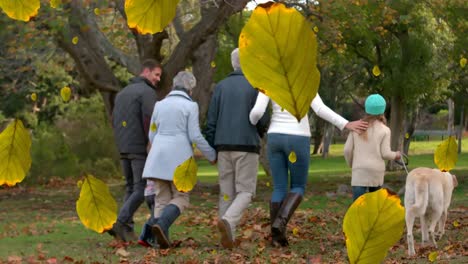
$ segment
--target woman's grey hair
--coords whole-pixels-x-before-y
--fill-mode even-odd
[[[196,85],[196,79],[192,73],[187,71],[180,71],[182,72],[178,72],[176,76],[173,79],[173,87],[182,87],[188,90],[192,90]]]
[[[231,60],[232,66],[234,70],[240,70],[241,68],[239,54],[239,49],[237,48],[233,50],[231,54]]]

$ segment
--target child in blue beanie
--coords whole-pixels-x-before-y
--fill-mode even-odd
[[[355,132],[350,132],[344,147],[344,155],[347,163],[352,169],[352,178],[351,182],[353,195],[353,201],[367,192],[372,192],[380,189],[384,182],[385,166],[385,160],[397,160],[402,157],[399,151],[391,151],[390,145],[391,131],[386,125],[386,120],[384,114],[386,106],[386,101],[380,94],[373,94],[368,96],[365,102],[365,106],[366,116],[362,119],[368,122],[369,126],[366,132],[359,134]]]

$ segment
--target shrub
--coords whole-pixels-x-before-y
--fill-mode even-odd
[[[71,177],[79,177],[84,173],[90,173],[99,178],[121,176],[120,169],[119,159],[114,140],[112,129],[107,119],[103,102],[99,94],[95,94],[88,98],[81,98],[77,100],[70,101],[63,110],[59,116],[57,116],[53,124],[49,124],[45,122],[40,123],[37,128],[33,130],[32,161],[31,176],[37,182],[45,182],[52,177],[64,178]]]

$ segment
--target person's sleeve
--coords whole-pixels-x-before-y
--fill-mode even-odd
[[[199,112],[198,105],[194,102],[188,118],[188,128],[189,138],[191,142],[196,144],[196,146],[209,161],[213,161],[216,160],[216,152],[208,143],[202,135],[200,130],[199,123]]]
[[[389,128],[385,129],[384,135],[382,139],[380,148],[382,157],[385,160],[394,160],[397,154],[393,151],[391,151],[391,146],[390,142],[391,136],[391,132]]]
[[[219,103],[218,105],[219,99],[218,100],[219,95],[219,91],[218,86],[216,86],[212,97],[209,106],[207,114],[207,120],[206,125],[204,130],[204,134],[209,145],[214,148],[215,146],[215,136],[217,124],[219,109]]]
[[[353,159],[354,143],[353,134],[351,131],[348,135],[347,139],[344,146],[344,156],[348,166],[352,168]]]
[[[151,115],[149,127],[150,128],[151,128],[152,125],[154,128],[155,129],[149,129],[149,130],[148,133],[148,134],[149,141],[152,145],[154,137],[157,133],[158,124],[156,122],[157,118],[157,112],[158,106],[157,108],[157,103],[155,103],[154,108],[153,114]]]
[[[142,121],[145,134],[148,134],[150,126],[151,118],[156,101],[156,92],[152,89],[144,89],[144,92],[142,93],[141,104]]]
[[[262,117],[264,114],[267,108],[270,99],[266,95],[262,93],[258,93],[258,94],[256,102],[249,115],[249,119],[252,125],[256,125]]]
[[[311,107],[316,114],[323,119],[327,121],[337,127],[341,130],[343,130],[346,125],[349,121],[342,117],[325,105],[318,93],[317,93],[315,97],[312,101],[311,103]]]

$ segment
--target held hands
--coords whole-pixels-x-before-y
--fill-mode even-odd
[[[366,131],[368,127],[368,122],[362,120],[358,120],[356,121],[348,122],[345,126],[347,129],[355,132],[359,134],[360,134]]]

